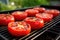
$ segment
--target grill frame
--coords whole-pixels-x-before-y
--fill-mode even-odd
[[[60,20],[60,18],[58,18],[58,21],[56,21],[57,20],[57,17],[60,17],[60,15],[56,17],[55,19],[53,19],[53,21],[50,22],[45,24],[45,27],[40,30],[36,30],[29,34],[28,35],[21,38],[15,38],[11,40],[22,40],[25,39],[25,40],[28,40],[28,39],[34,39],[38,37],[37,34],[40,36],[42,34],[47,31],[48,29],[52,28],[54,26],[60,22],[59,20]],[[2,11],[0,13],[10,13],[15,11],[23,11],[27,9],[29,9],[34,7],[29,7],[29,8],[17,9],[18,10]],[[59,6],[57,7],[57,6],[45,6],[43,5],[41,7],[44,7],[48,9],[57,9],[60,10],[59,8],[60,8]],[[0,36],[3,40],[10,40],[10,39],[6,38],[6,35],[5,36],[1,34],[2,32],[0,31]],[[56,23],[56,24],[51,24],[51,22],[53,22],[53,21]],[[7,29],[5,30],[5,28],[4,28],[3,32],[5,32]],[[0,30],[2,30],[0,26]],[[51,25],[48,25],[48,24],[51,24]],[[50,27],[50,26],[52,26]],[[40,31],[38,32],[38,31]],[[54,21],[55,20],[55,21]],[[56,21],[56,22],[55,21]],[[7,32],[6,32],[7,33]],[[8,35],[7,35],[8,36]],[[36,36],[37,36],[37,37]]]

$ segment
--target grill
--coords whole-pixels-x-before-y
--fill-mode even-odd
[[[59,25],[60,21],[60,15],[56,17],[50,22],[49,23],[45,23],[44,29],[43,27],[42,29],[33,31],[29,34],[23,37],[14,37],[9,34],[7,30],[7,27],[4,26],[0,27],[0,40],[2,39],[3,40],[30,40],[28,39],[35,40],[33,39],[45,40],[45,39],[48,40],[56,40],[60,38],[60,33],[59,35],[60,31]],[[19,11],[17,10],[24,11],[26,9],[27,9],[29,8],[25,8],[23,9],[21,9],[9,11],[0,12],[1,13],[10,13],[14,11]],[[49,9],[53,9],[51,8],[55,9],[58,9],[59,11],[59,7],[49,6],[41,6],[46,8]],[[58,26],[58,27],[57,28],[57,26]],[[48,39],[48,37],[49,37],[49,38]]]

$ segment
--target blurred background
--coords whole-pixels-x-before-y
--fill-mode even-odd
[[[50,5],[48,6],[53,5],[54,7],[54,5],[56,6],[60,6],[60,2],[59,4],[60,0],[0,0],[0,11],[13,10],[21,8],[31,7],[39,5]]]

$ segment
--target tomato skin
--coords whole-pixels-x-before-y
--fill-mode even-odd
[[[45,12],[46,9],[42,7],[35,7],[37,8],[32,8],[39,11],[39,13],[41,13]]]
[[[15,21],[13,16],[9,14],[0,14],[0,25],[8,25],[8,23],[13,22]]]
[[[23,28],[21,28],[21,26],[20,26],[19,27],[15,25],[14,23],[16,23],[16,22],[12,22],[8,24],[8,30],[11,35],[16,37],[24,36],[30,33],[31,32],[31,26],[28,24],[28,26],[26,25],[26,22],[19,22],[23,24],[19,24],[19,25],[26,25],[27,27],[23,26]],[[13,24],[15,27],[13,27]],[[18,24],[17,24],[18,25]]]
[[[22,20],[26,18],[27,17],[27,13],[18,11],[16,11],[11,14],[14,16],[15,20]]]
[[[28,16],[34,17],[32,16],[34,16],[40,12],[37,10],[32,9],[28,9],[24,11],[28,14]]]
[[[53,18],[54,17],[58,16],[60,12],[57,10],[51,9],[53,10],[46,10],[45,13],[48,13],[53,14]]]
[[[32,30],[37,30],[43,28],[44,27],[44,22],[43,19],[38,19],[38,18],[35,18],[33,17],[33,19],[31,19],[31,17],[26,18],[25,21],[27,23],[31,25]],[[36,20],[33,20],[36,19]],[[38,20],[37,19],[38,19]]]
[[[44,21],[45,22],[50,22],[52,20],[53,16],[52,14],[44,13],[40,14],[36,14],[37,19],[38,18],[42,18]]]

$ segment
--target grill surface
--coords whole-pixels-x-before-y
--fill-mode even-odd
[[[47,31],[40,36],[34,39],[45,40],[60,40],[59,37],[60,39],[60,23],[57,24]]]
[[[51,33],[52,32],[52,34],[55,33],[54,37],[56,35],[59,34],[60,31],[57,31],[57,28],[56,29],[54,28],[54,29],[50,29],[51,28],[54,27],[56,24],[60,23],[60,15],[55,18],[50,22],[49,23],[45,23],[45,26],[44,26],[45,27],[39,30],[32,31],[31,33],[23,37],[14,37],[10,35],[7,30],[7,27],[4,26],[0,27],[0,36],[1,37],[0,40],[2,39],[2,40],[22,40],[25,39],[26,40],[32,39],[33,40],[39,37],[40,36],[45,33],[46,31]],[[8,12],[11,13],[12,11],[5,11],[5,12],[0,12],[0,13],[8,13]],[[21,11],[23,11],[23,9]],[[16,11],[15,9],[14,11]],[[55,38],[58,39],[58,38]],[[25,9],[24,9],[25,10]],[[49,29],[49,30],[48,29]],[[48,31],[47,30],[48,30]],[[56,31],[56,32],[55,32]]]

